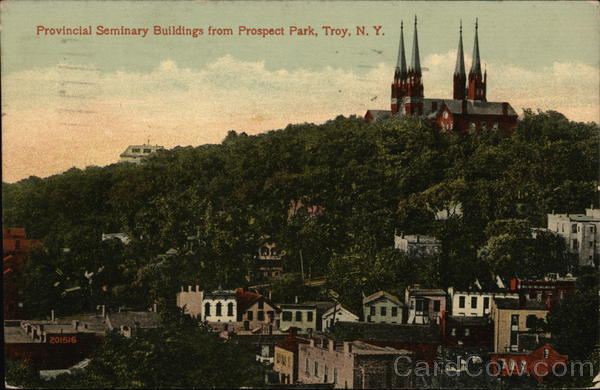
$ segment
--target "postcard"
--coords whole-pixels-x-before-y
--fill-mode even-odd
[[[0,3],[4,320],[6,388],[483,388],[589,387],[599,385],[598,268],[600,264],[599,3],[583,1],[125,1],[50,1],[14,0]]]

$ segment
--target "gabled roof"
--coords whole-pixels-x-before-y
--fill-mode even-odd
[[[130,328],[157,328],[160,324],[160,320],[158,314],[155,312],[119,312],[115,313],[107,313],[107,322],[110,329],[118,329],[122,326],[127,326]]]
[[[246,290],[242,288],[237,288],[235,292],[238,313],[242,313],[246,311],[258,301],[262,300],[271,306],[276,312],[280,311],[279,307],[275,305],[272,301],[265,297],[257,293]]]
[[[345,308],[341,305],[335,305],[330,308],[323,313],[323,316],[326,316],[334,312],[334,308],[336,312],[344,311],[355,317],[357,320],[358,318],[358,316],[353,313],[349,310]]]
[[[364,298],[363,299],[363,305],[369,303],[378,299],[382,298],[382,297],[391,301],[400,306],[404,305],[397,297],[384,291],[379,291]]]
[[[298,350],[299,344],[309,344],[309,340],[302,338],[294,336],[289,336],[279,341],[275,344],[275,346],[286,350],[292,352],[296,353]]]

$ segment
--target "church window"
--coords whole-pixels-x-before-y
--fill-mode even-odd
[[[499,126],[498,122],[494,122],[493,126],[493,130],[498,130]]]
[[[447,111],[445,111],[443,115],[445,119],[447,119],[449,115]]]

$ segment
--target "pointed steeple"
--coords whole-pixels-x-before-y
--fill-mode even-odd
[[[413,72],[418,75],[421,75],[421,69],[419,53],[418,39],[417,30],[417,18],[415,14],[414,34],[413,39],[413,43],[412,58],[411,65],[409,70]]]
[[[477,74],[481,75],[481,67],[479,50],[478,35],[478,21],[476,18],[474,45],[472,62],[470,72],[468,73],[473,74]]]
[[[397,63],[396,67],[396,71],[400,73],[401,75],[405,75],[407,72],[405,53],[404,43],[403,30],[403,23],[401,20],[401,30],[399,48]]]
[[[464,55],[463,50],[462,29],[462,21],[461,19],[460,26],[459,39],[457,55],[455,70],[455,75],[466,75],[465,70]]]

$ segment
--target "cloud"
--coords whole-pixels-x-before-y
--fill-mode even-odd
[[[181,68],[173,60],[165,59],[150,73],[123,72],[103,73],[83,67],[61,65],[50,68],[29,70],[13,73],[3,78],[3,180],[11,182],[30,175],[45,176],[60,172],[73,166],[104,165],[117,161],[119,154],[129,145],[149,141],[169,147],[220,142],[230,128],[251,134],[284,127],[289,123],[322,122],[340,115],[363,114],[368,109],[388,109],[393,64],[378,63],[364,74],[341,68],[326,67],[320,70],[299,69],[292,71],[284,69],[268,70],[263,62],[245,62],[226,55],[200,69]],[[574,120],[589,121],[598,120],[597,72],[594,68],[583,64],[556,63],[553,67],[536,72],[513,66],[488,68],[488,100],[511,101],[516,110],[525,107],[558,110]],[[424,73],[425,96],[450,97],[456,51],[426,56],[422,65],[430,70]]]

